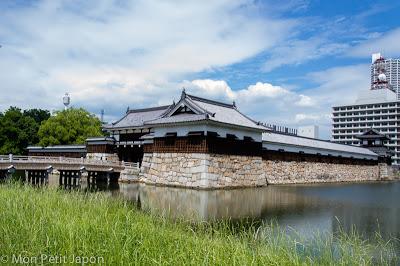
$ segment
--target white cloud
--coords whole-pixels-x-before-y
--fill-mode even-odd
[[[340,104],[353,104],[360,92],[370,89],[370,66],[367,64],[360,64],[358,65],[354,65],[335,67],[326,70],[310,73],[305,77],[318,85],[315,88],[304,91],[309,95],[313,95],[313,98],[323,107],[329,107]]]
[[[316,104],[312,98],[306,95],[297,93],[281,86],[277,86],[267,83],[258,82],[250,85],[246,88],[236,90],[232,90],[230,86],[223,80],[213,80],[208,79],[204,80],[196,80],[184,82],[183,86],[187,87],[190,93],[224,101],[235,101],[239,109],[243,112],[250,115],[256,120],[271,123],[296,127],[310,121],[303,121],[307,119],[301,119],[295,118],[297,113],[315,111]]]
[[[199,89],[208,96],[210,97],[227,99],[232,100],[236,99],[236,92],[234,92],[224,80],[219,80],[203,79],[201,80],[193,80],[190,85],[190,83],[188,84],[189,86],[193,85]]]
[[[332,107],[334,106],[350,104],[354,103],[358,95],[364,91],[369,90],[370,86],[369,65],[367,64],[360,64],[358,65],[351,65],[339,67],[335,67],[321,71],[309,73],[305,78],[310,81],[316,84],[313,88],[301,92],[307,95],[313,95],[311,100],[312,104],[309,109],[301,110],[294,108],[291,114],[297,125],[305,125],[316,124],[320,126],[321,136],[326,139],[330,138],[331,118]],[[308,104],[309,103],[307,97],[300,96],[300,102]]]
[[[295,117],[295,121],[297,122],[301,122],[307,120],[311,120],[311,122],[319,122],[317,121],[322,118],[321,117],[320,115],[308,114],[296,114]]]
[[[227,101],[235,100],[240,110],[250,115],[255,119],[261,121],[294,127],[302,125],[319,125],[322,138],[330,139],[331,111],[331,107],[337,105],[350,104],[354,102],[358,94],[369,89],[369,65],[365,64],[331,68],[323,71],[309,73],[305,78],[316,85],[311,88],[300,92],[271,84],[258,82],[245,88],[233,90],[224,80],[195,80],[191,82],[187,81],[182,85],[188,88],[190,93]]]
[[[348,48],[348,44],[335,43],[330,40],[323,37],[313,37],[303,40],[294,39],[288,41],[284,44],[276,47],[270,51],[271,55],[267,60],[264,65],[263,70],[267,72],[275,69],[282,66],[289,65],[297,65],[326,56],[330,56],[341,53]]]
[[[127,2],[123,1],[50,1],[42,0],[17,9],[5,9],[1,11],[0,22],[0,39],[4,41],[0,50],[0,79],[2,96],[8,91],[16,92],[12,95],[6,96],[0,102],[0,109],[4,109],[10,104],[31,107],[59,108],[63,105],[58,101],[66,90],[71,93],[73,103],[88,106],[94,110],[116,108],[125,109],[128,104],[148,105],[166,101],[180,89],[176,87],[187,74],[223,66],[239,62],[275,45],[287,36],[295,22],[288,20],[262,16],[253,11],[256,4],[249,0],[223,0],[202,2],[198,1],[148,1],[143,0]]]
[[[267,83],[258,82],[254,85],[250,85],[247,89],[243,90],[239,90],[238,93],[239,97],[252,98],[275,98],[283,96],[289,93],[289,91],[279,86],[275,86],[271,84]]]
[[[0,10],[0,74],[0,110],[12,105],[24,107],[62,108],[61,96],[70,91],[73,105],[84,106],[95,112],[105,108],[107,117],[120,116],[129,104],[131,108],[169,103],[178,96],[183,85],[201,96],[230,101],[235,100],[242,111],[258,120],[294,126],[312,121],[299,118],[321,116],[319,123],[329,124],[327,117],[332,105],[352,102],[359,91],[369,88],[369,65],[360,65],[334,68],[309,74],[305,77],[315,83],[315,87],[298,93],[288,86],[279,86],[254,80],[254,84],[245,87],[232,89],[224,80],[200,79],[186,82],[193,73],[226,66],[243,61],[263,52],[270,55],[263,69],[267,71],[286,65],[297,65],[315,59],[344,53],[348,46],[330,37],[361,33],[372,38],[350,51],[353,56],[366,56],[381,45],[382,51],[390,55],[398,53],[399,29],[383,34],[368,33],[357,27],[351,28],[345,18],[339,18],[331,23],[320,24],[300,19],[283,19],[280,12],[305,10],[309,1],[300,0],[288,1],[277,6],[273,3],[264,4],[262,15],[258,8],[260,2],[251,0],[181,1],[155,1],[151,0],[125,1],[111,0],[85,1],[39,0],[25,7]]]
[[[295,95],[288,90],[279,86],[275,86],[271,84],[267,83],[258,82],[255,84],[249,85],[247,89],[232,90],[230,86],[225,82],[227,81],[220,80],[202,79],[204,80],[197,79],[199,80],[187,81],[183,85],[190,87],[193,91],[195,93],[209,97],[232,101],[233,100],[240,102],[244,102],[249,103],[262,100],[271,99],[281,98],[286,95],[292,96]],[[302,95],[298,97],[300,102],[303,97],[309,97]]]
[[[359,57],[369,57],[372,53],[381,52],[387,56],[400,56],[400,28],[398,28],[382,34],[376,34],[370,39],[356,46],[348,51],[347,55]]]
[[[315,101],[310,97],[306,95],[300,94],[299,97],[300,99],[295,103],[296,105],[305,107],[309,106],[313,106],[315,105]]]

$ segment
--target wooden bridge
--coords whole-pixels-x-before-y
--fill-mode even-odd
[[[0,178],[5,178],[12,174],[17,170],[21,170],[25,171],[25,179],[31,183],[42,183],[47,181],[49,174],[56,170],[60,173],[60,185],[65,184],[71,184],[77,181],[79,181],[83,173],[87,174],[88,180],[95,180],[93,181],[105,180],[108,182],[114,182],[118,180],[121,171],[127,168],[138,168],[140,164],[120,161],[109,161],[92,159],[80,158],[58,157],[34,156],[15,156],[11,155],[0,155]]]

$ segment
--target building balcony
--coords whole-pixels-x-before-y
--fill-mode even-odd
[[[374,110],[391,109],[395,109],[400,107],[400,103],[394,102],[390,102],[392,103],[378,103],[374,105],[375,104],[370,104],[371,107],[367,107],[367,105],[353,105],[345,106],[333,107],[333,113],[340,113],[352,111],[359,111]],[[346,108],[344,110],[340,110],[340,108]],[[377,105],[381,105],[379,107],[375,106]],[[339,108],[338,110],[335,110],[335,108]],[[386,106],[381,106],[384,105]]]

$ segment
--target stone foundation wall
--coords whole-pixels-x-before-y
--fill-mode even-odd
[[[369,181],[380,180],[380,166],[376,165],[337,164],[329,163],[309,162],[287,161],[282,161],[264,160],[263,163],[268,184],[282,184],[305,183],[341,182]]]
[[[154,184],[200,188],[213,188],[255,186],[259,186],[266,185],[266,181],[261,157],[251,156],[225,155],[198,153],[145,153],[143,158],[140,176],[139,177],[140,181],[147,183]]]
[[[152,184],[198,188],[250,187],[271,184],[317,183],[330,182],[348,182],[381,180],[382,169],[387,165],[369,165],[336,163],[301,161],[292,161],[266,160],[259,156],[246,156],[201,153],[154,153],[145,153],[143,159],[141,169],[139,176],[139,181]]]

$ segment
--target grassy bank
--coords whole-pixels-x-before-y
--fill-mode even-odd
[[[184,221],[173,221],[136,210],[131,204],[119,199],[111,198],[103,193],[87,194],[58,191],[54,189],[38,189],[12,184],[0,185],[0,259],[9,264],[12,259],[33,258],[37,258],[38,262],[49,263],[50,256],[59,256],[68,260],[84,259],[89,257],[98,258],[97,262],[102,262],[112,265],[124,263],[129,264],[149,265],[160,264],[180,265],[185,264],[202,265],[291,265],[312,264],[331,265],[344,264],[348,265],[381,264],[394,263],[386,258],[387,252],[390,248],[387,243],[372,245],[362,241],[355,235],[346,235],[317,239],[318,245],[309,246],[293,241],[278,229],[267,225],[263,231],[250,227],[233,229],[228,223],[207,224]]]

